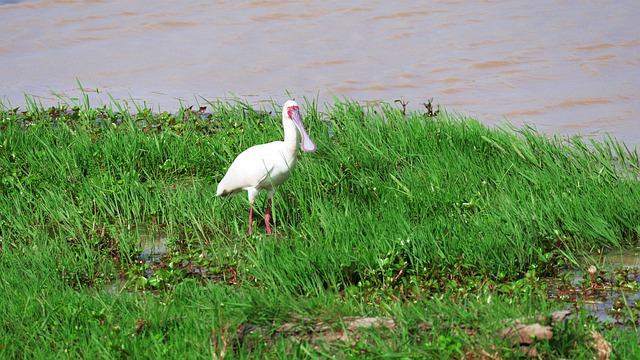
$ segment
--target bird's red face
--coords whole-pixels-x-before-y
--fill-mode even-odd
[[[302,150],[306,152],[312,152],[316,150],[316,146],[311,139],[307,133],[304,127],[301,116],[299,112],[299,107],[296,105],[291,105],[286,108],[287,114],[289,119],[291,119],[297,128],[302,138],[301,145]]]
[[[299,107],[296,105],[292,106],[289,106],[287,109],[287,113],[290,119],[293,119],[293,113],[295,112],[299,112]]]

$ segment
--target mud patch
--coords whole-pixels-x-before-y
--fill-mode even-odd
[[[241,343],[252,339],[269,339],[273,340],[278,337],[291,337],[301,341],[309,342],[314,344],[322,342],[345,342],[351,340],[357,340],[359,337],[359,332],[369,329],[386,330],[390,331],[396,329],[397,325],[394,319],[386,317],[357,317],[346,317],[330,322],[311,319],[307,318],[295,319],[280,326],[275,331],[267,327],[258,326],[248,323],[244,323],[239,326],[236,332],[236,340]]]

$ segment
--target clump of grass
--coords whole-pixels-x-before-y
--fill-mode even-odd
[[[275,201],[276,236],[246,236],[246,201],[243,196],[222,200],[215,197],[215,185],[237,153],[249,146],[282,137],[277,105],[267,112],[242,103],[210,103],[200,109],[182,108],[174,115],[139,107],[133,112],[121,103],[93,109],[86,99],[47,109],[30,100],[27,109],[0,109],[0,268],[3,272],[0,302],[7,311],[3,321],[6,336],[16,336],[11,346],[5,336],[0,351],[15,357],[69,351],[79,355],[155,355],[207,350],[213,338],[219,345],[221,333],[210,333],[249,320],[261,322],[285,321],[291,313],[330,312],[332,316],[368,312],[386,313],[397,302],[417,303],[412,308],[423,308],[430,298],[475,303],[489,296],[515,297],[519,311],[529,312],[544,303],[544,290],[535,285],[537,276],[551,275],[581,251],[634,245],[640,235],[640,187],[638,183],[638,155],[613,140],[587,143],[579,139],[547,139],[530,129],[512,130],[489,129],[474,120],[442,111],[426,116],[385,104],[369,109],[352,102],[337,102],[320,113],[312,102],[307,104],[305,121],[319,148],[316,154],[302,156],[292,178],[278,189]],[[161,224],[170,241],[171,252],[152,277],[145,272],[149,265],[139,263],[140,241],[132,229],[152,223]],[[253,355],[266,351],[303,355],[315,350],[280,339],[268,346],[249,349]],[[455,355],[471,343],[437,336],[428,353]],[[386,338],[361,345],[374,354],[397,351],[400,344]],[[113,294],[105,290],[118,277],[137,285]],[[204,281],[188,275],[193,267],[219,281]],[[407,338],[414,354],[422,343]],[[395,309],[410,322],[416,317]],[[177,343],[188,335],[196,343]],[[347,299],[345,306],[333,312],[338,303]],[[242,354],[242,344],[236,344],[235,354]]]

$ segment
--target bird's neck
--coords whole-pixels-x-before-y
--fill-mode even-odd
[[[298,131],[295,125],[292,121],[288,119],[283,119],[284,135],[284,142],[286,147],[295,153],[297,151],[300,141]]]

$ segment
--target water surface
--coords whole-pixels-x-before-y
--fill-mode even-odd
[[[87,89],[101,90],[91,96],[106,102],[107,91],[117,98],[142,99],[167,111],[177,108],[179,99],[192,104],[201,96],[211,99],[239,96],[255,103],[266,99],[285,100],[287,89],[294,97],[319,97],[321,102],[335,96],[367,100],[408,99],[410,108],[418,108],[429,97],[451,110],[467,113],[490,125],[507,121],[517,124],[530,123],[547,133],[599,135],[607,131],[630,143],[640,144],[640,34],[636,24],[640,14],[640,4],[637,0],[574,2],[543,0],[534,2],[506,1],[408,1],[386,2],[356,1],[330,2],[292,1],[157,1],[153,2],[46,0],[0,2],[0,70],[0,97],[16,105],[23,104],[23,92],[39,95],[44,103],[57,101],[51,91],[77,96],[77,77]]]

